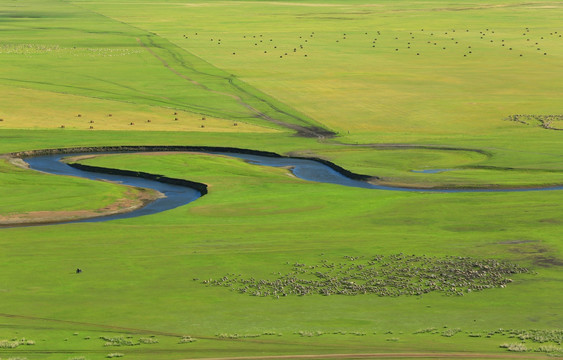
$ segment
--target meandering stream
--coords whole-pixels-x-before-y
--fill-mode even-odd
[[[163,193],[166,197],[158,199],[139,209],[131,212],[81,220],[60,222],[60,223],[79,222],[97,222],[128,218],[153,214],[172,209],[189,203],[201,197],[202,193],[194,188],[170,184],[144,178],[85,171],[74,168],[60,161],[64,157],[87,155],[105,155],[109,152],[91,152],[87,153],[69,153],[28,157],[24,159],[32,169],[52,174],[75,176],[95,180],[102,180],[117,182],[126,185],[153,189]],[[329,183],[352,187],[392,191],[426,192],[441,193],[468,192],[511,192],[549,190],[563,190],[563,186],[544,188],[505,189],[419,189],[392,187],[371,184],[367,182],[350,178],[320,162],[313,160],[283,157],[273,157],[230,152],[201,152],[203,153],[221,155],[239,158],[256,165],[279,167],[289,167],[295,176],[304,180],[325,183]]]

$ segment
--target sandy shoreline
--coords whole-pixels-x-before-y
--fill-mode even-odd
[[[164,194],[155,190],[128,186],[128,189],[124,197],[100,209],[89,210],[59,211],[35,211],[16,214],[0,215],[0,227],[9,227],[24,226],[43,225],[53,223],[57,223],[95,218],[131,212],[137,210],[158,199],[164,197]]]

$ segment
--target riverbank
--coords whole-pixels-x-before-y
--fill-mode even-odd
[[[161,192],[151,189],[129,186],[125,193],[125,197],[121,198],[105,207],[94,210],[73,210],[51,211],[33,211],[29,212],[4,215],[0,215],[0,227],[28,226],[43,225],[83,220],[93,218],[97,218],[128,213],[138,210],[144,207],[148,204],[165,196]]]

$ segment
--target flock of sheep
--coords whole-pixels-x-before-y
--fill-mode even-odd
[[[346,32],[333,35],[332,40],[342,46],[351,41],[357,48],[359,40],[364,47],[386,51],[397,52],[407,51],[418,56],[436,50],[442,52],[452,49],[458,49],[464,57],[470,56],[476,51],[485,50],[485,47],[496,47],[507,50],[507,54],[516,54],[520,57],[524,56],[524,51],[531,50],[543,56],[548,55],[544,40],[563,37],[556,31],[540,33],[527,27],[520,30],[521,34],[498,33],[493,29],[488,28],[480,30],[470,29],[429,30],[424,28],[410,31],[384,32],[378,30]],[[323,42],[331,41],[325,36],[320,37],[314,32],[303,35],[297,35],[292,45],[281,43],[264,34],[243,35],[243,41],[248,48],[233,49],[232,55],[236,55],[241,51],[253,48],[265,54],[273,54],[282,58],[293,55],[300,55],[307,57],[307,49],[312,50]],[[189,35],[183,33],[183,39],[205,39],[212,43],[221,45],[225,42],[220,37],[196,32]],[[506,40],[503,35],[508,35]]]
[[[528,125],[532,122],[539,122],[539,126],[546,129],[555,130],[563,130],[562,128],[556,128],[553,126],[553,122],[558,121],[563,121],[563,115],[557,114],[542,115],[520,114],[513,115],[509,115],[505,120],[517,122]]]
[[[446,295],[459,295],[491,288],[504,287],[513,280],[509,276],[522,273],[529,273],[528,269],[513,264],[492,259],[476,259],[468,257],[431,257],[423,255],[405,255],[401,253],[392,255],[362,256],[358,257],[344,256],[345,262],[331,262],[325,259],[313,266],[302,263],[294,263],[290,272],[283,275],[279,272],[276,279],[267,279],[243,278],[242,275],[230,274],[217,279],[204,280],[203,285],[227,287],[234,291],[255,296],[280,298],[281,297],[295,295],[299,296],[317,294],[324,295],[349,295],[372,294],[380,296],[418,296],[432,292],[440,292]]]

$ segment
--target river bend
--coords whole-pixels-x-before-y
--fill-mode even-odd
[[[80,170],[72,167],[60,161],[64,157],[87,155],[100,155],[113,154],[117,152],[90,152],[86,153],[71,153],[44,155],[28,157],[24,159],[32,169],[52,174],[75,176],[95,180],[103,180],[115,182],[126,185],[153,189],[162,193],[166,196],[158,199],[139,209],[125,213],[59,223],[80,222],[98,222],[142,216],[157,213],[175,208],[190,203],[202,196],[202,192],[190,187],[165,183],[139,177],[116,175]],[[384,186],[371,184],[367,182],[353,179],[323,163],[309,159],[282,157],[273,157],[260,155],[230,152],[217,152],[207,151],[202,153],[221,155],[239,158],[256,165],[278,167],[289,167],[295,176],[304,180],[325,183],[329,183],[352,187],[392,191],[426,192],[439,193],[476,192],[511,192],[549,190],[563,190],[563,186],[557,186],[545,188],[507,189],[416,189]]]

